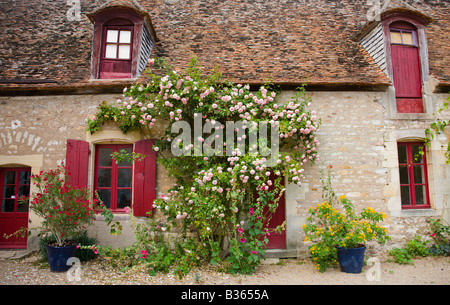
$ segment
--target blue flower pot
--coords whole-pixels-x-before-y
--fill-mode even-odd
[[[364,256],[366,248],[365,246],[354,248],[348,248],[338,247],[337,250],[338,261],[342,272],[351,273],[361,273],[364,262]]]
[[[48,256],[48,261],[51,271],[56,272],[63,272],[68,271],[71,267],[71,265],[67,265],[67,262],[70,257],[75,257],[76,245],[67,246],[61,247],[46,245]]]

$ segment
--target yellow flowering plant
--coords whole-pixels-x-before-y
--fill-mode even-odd
[[[309,208],[308,211],[307,224],[301,226],[306,236],[304,241],[310,244],[309,249],[313,260],[318,270],[322,272],[337,263],[337,247],[354,248],[364,245],[369,241],[376,241],[382,245],[390,238],[386,229],[378,224],[386,217],[384,213],[377,212],[371,207],[364,208],[361,213],[357,214],[353,203],[344,195],[337,197],[334,192],[331,186],[331,179],[330,175],[332,166],[328,166],[329,173],[326,185],[322,177],[322,181],[324,192],[323,197],[325,201]]]

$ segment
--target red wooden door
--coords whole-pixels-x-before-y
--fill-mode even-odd
[[[66,146],[66,160],[67,172],[70,174],[66,182],[72,186],[76,186],[87,187],[88,179],[88,166],[90,150],[89,149],[89,143],[85,141],[80,140],[68,139]]]
[[[272,215],[272,217],[269,222],[269,223],[264,226],[269,229],[268,241],[267,248],[270,249],[286,249],[286,231],[284,230],[278,233],[273,231],[277,226],[282,225],[286,218],[285,193],[284,191],[278,202],[278,207]],[[274,181],[277,176],[272,173],[270,177],[270,180]],[[281,183],[284,188],[284,177],[281,178]],[[269,191],[272,191],[274,189],[274,185],[269,187]],[[267,207],[265,213],[268,209]]]
[[[397,104],[397,112],[402,113],[423,113],[423,109],[422,92],[421,88],[422,84],[421,79],[420,60],[417,39],[417,33],[412,27],[403,23],[397,23],[390,29],[391,49],[391,56],[393,71],[393,80],[395,88]]]
[[[23,227],[28,228],[28,204],[19,202],[19,198],[22,196],[28,196],[30,192],[30,177],[31,173],[30,168],[2,168],[0,171],[0,196],[1,200],[0,219],[0,248],[27,248],[27,236],[23,237],[16,237],[4,238],[4,234],[10,235]]]

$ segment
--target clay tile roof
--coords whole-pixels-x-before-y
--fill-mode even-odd
[[[240,83],[261,84],[268,80],[278,84],[297,86],[306,80],[311,85],[335,88],[342,86],[364,86],[385,87],[391,84],[390,80],[358,42],[353,39],[367,24],[367,13],[370,7],[365,1],[343,0],[235,0],[231,1],[215,0],[91,0],[81,1],[81,20],[69,21],[65,15],[70,7],[65,1],[47,1],[44,5],[41,1],[29,0],[14,1],[0,0],[0,91],[15,87],[23,91],[27,88],[42,89],[57,88],[64,89],[103,90],[116,89],[134,81],[90,81],[90,73],[93,26],[88,16],[111,7],[130,7],[149,17],[158,38],[150,56],[164,56],[179,69],[186,67],[191,57],[196,55],[206,68],[218,66],[226,78]],[[391,5],[397,9],[414,10],[433,20],[426,28],[429,57],[430,74],[442,84],[450,85],[450,50],[448,38],[450,6],[447,0],[392,0]],[[145,81],[143,75],[140,80]]]

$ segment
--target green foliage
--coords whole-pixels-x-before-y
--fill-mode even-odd
[[[450,244],[450,226],[442,219],[430,219],[429,221],[430,229],[432,234],[430,235],[434,240],[434,241],[437,245],[446,244]]]
[[[400,264],[413,264],[412,255],[407,249],[403,248],[394,248],[388,252],[388,253],[394,257],[394,262]]]
[[[424,257],[430,254],[428,247],[429,241],[423,241],[420,236],[416,235],[413,239],[409,240],[404,246],[403,248],[394,248],[388,252],[394,257],[394,262],[400,264],[413,264],[413,258],[419,256]]]
[[[413,264],[413,259],[416,257],[423,257],[431,255],[441,255],[446,256],[450,255],[450,226],[446,225],[444,219],[429,219],[430,229],[434,244],[430,246],[431,242],[430,240],[422,240],[421,236],[417,235],[406,243],[402,248],[394,248],[388,252],[393,256],[395,262],[401,264]]]
[[[180,236],[171,239],[170,236],[165,234],[165,229],[155,222],[138,223],[133,215],[131,208],[129,214],[133,231],[136,241],[130,246],[121,248],[117,247],[93,245],[83,245],[78,248],[83,249],[102,256],[109,261],[110,264],[124,272],[126,272],[134,268],[138,268],[142,267],[147,268],[150,275],[154,275],[158,272],[168,273],[172,268],[174,273],[181,278],[190,272],[193,267],[198,265],[208,254],[203,246],[195,238],[184,238]]]
[[[429,128],[425,129],[425,143],[429,146],[432,139],[434,139],[435,134],[439,134],[444,131],[445,128],[449,125],[450,125],[450,120],[444,120],[438,119],[438,120],[431,123]],[[438,109],[437,113],[440,113],[445,110],[448,110],[449,103],[448,102],[450,102],[450,95],[447,99],[447,102],[444,103],[442,108]],[[450,144],[447,144],[447,150],[445,154],[446,158],[446,165],[450,164]]]
[[[430,246],[429,250],[428,250],[431,255],[435,255],[440,256],[438,255],[446,256],[450,256],[450,244],[442,244],[436,245],[437,244]]]
[[[437,255],[450,256],[450,226],[442,219],[430,219],[429,221],[431,233],[433,234],[429,235],[432,237],[435,244],[431,248],[430,246],[429,252],[433,255]]]
[[[117,152],[113,152],[111,155],[112,159],[115,160],[116,164],[126,161],[132,163],[136,161],[142,161],[145,157],[145,155],[133,152],[129,153],[125,150],[123,149]]]

